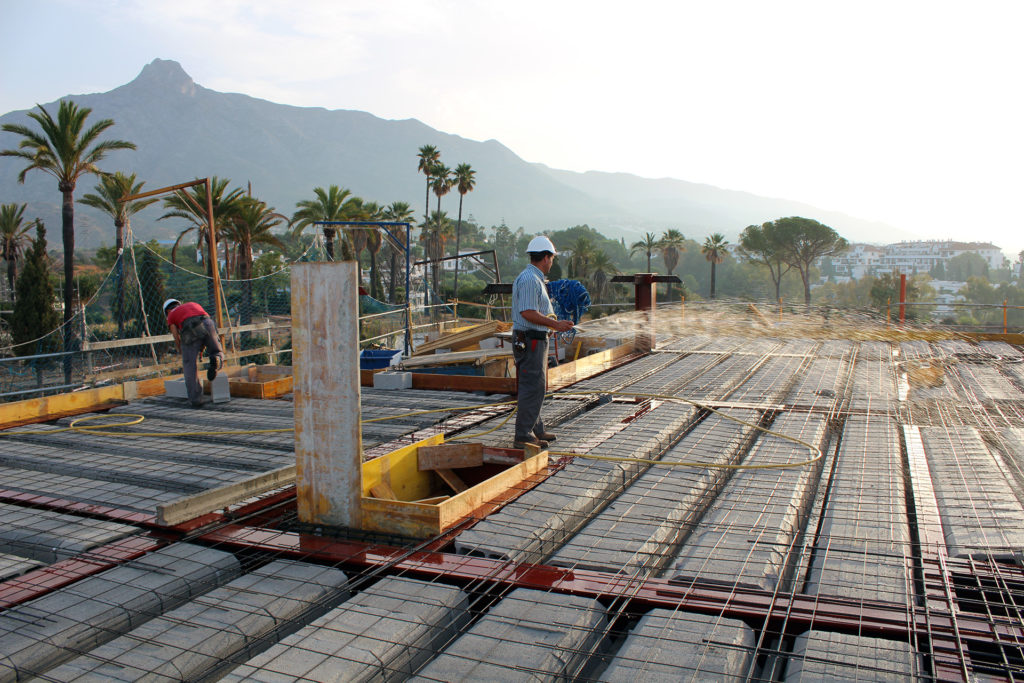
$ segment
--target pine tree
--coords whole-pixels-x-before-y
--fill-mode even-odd
[[[52,280],[50,263],[46,253],[45,226],[37,222],[36,237],[32,242],[16,284],[16,299],[11,319],[11,331],[16,353],[23,356],[60,351],[61,337],[52,333],[60,327],[60,313],[55,309],[56,297]]]

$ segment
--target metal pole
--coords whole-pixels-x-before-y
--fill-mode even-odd
[[[208,237],[210,265],[214,288],[215,320],[219,330],[223,325],[220,290],[219,265],[212,199],[212,190],[210,180],[207,176],[205,180],[206,198],[206,209],[208,225]]]
[[[406,316],[405,353],[411,357],[412,351],[411,333],[412,325],[411,289],[410,291],[411,273],[410,261],[411,247],[411,228],[409,223],[405,223],[405,282]]]
[[[1002,305],[1003,311],[1003,334],[1007,334],[1007,309],[1008,299],[1004,299],[1003,306]]]
[[[905,324],[906,300],[906,274],[900,273],[900,291],[899,322],[901,326]]]

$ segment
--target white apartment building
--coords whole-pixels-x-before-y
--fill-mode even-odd
[[[975,253],[980,255],[992,269],[1002,268],[1005,256],[998,247],[990,243],[974,243],[934,240],[901,242],[883,246],[855,243],[844,253],[830,257],[837,277],[842,278],[860,279],[866,275],[875,275],[892,272],[909,274],[927,273],[939,262],[945,263],[950,259],[963,253]]]
[[[991,269],[1002,268],[1004,257],[1002,251],[996,246],[990,243],[973,242],[939,241],[924,240],[894,243],[884,247],[885,253],[879,262],[877,273],[896,272],[909,274],[918,273],[927,273],[939,262],[945,263],[950,259],[965,253],[975,253],[983,257]]]
[[[849,249],[841,254],[832,256],[831,260],[837,276],[843,278],[860,279],[866,275],[874,273],[885,253],[884,248],[875,245],[856,243],[850,245]]]

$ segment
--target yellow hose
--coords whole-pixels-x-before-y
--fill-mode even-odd
[[[666,461],[549,450],[549,454],[554,455],[612,462],[622,462],[646,464],[653,466],[740,470],[749,469],[781,469],[807,466],[819,461],[824,455],[818,448],[804,441],[734,417],[694,400],[668,395],[621,392],[571,392],[558,395],[562,397],[577,396],[587,397],[597,395],[622,396],[688,403],[740,424],[805,447],[815,454],[812,458],[798,462],[758,465],[737,465],[704,463],[692,461]],[[136,425],[146,420],[144,415],[124,413],[111,413],[85,416],[73,420],[68,427],[50,430],[26,431],[0,431],[0,436],[33,435],[46,435],[70,431],[80,431],[109,436],[155,437],[212,436],[283,433],[295,431],[293,427],[285,428],[234,430],[200,430],[177,432],[140,432],[106,431],[111,428]],[[448,413],[511,405],[515,405],[515,400],[490,404],[443,408],[408,412],[396,415],[366,419],[361,423],[372,423],[442,412]],[[494,432],[506,424],[514,414],[514,409],[497,425],[485,431],[453,437],[450,441],[479,437]],[[97,425],[79,425],[84,422],[106,418],[128,418],[128,421]]]

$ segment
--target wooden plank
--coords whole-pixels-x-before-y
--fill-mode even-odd
[[[440,504],[440,531],[444,530],[475,511],[490,500],[507,493],[529,477],[548,466],[548,451],[544,450],[536,453],[522,462],[505,470]]]
[[[435,340],[426,342],[415,349],[413,355],[417,356],[430,353],[441,348],[451,348],[476,343],[493,335],[497,332],[511,327],[510,323],[504,323],[500,321],[491,321],[460,331],[444,335]]]
[[[516,393],[516,382],[515,378],[458,375],[450,375],[423,373],[412,373],[412,384],[414,389],[427,389],[451,391],[482,391],[496,393]]]
[[[444,468],[441,468],[434,470],[456,493],[461,493],[465,491],[469,488],[453,470]]]
[[[0,428],[5,428],[19,424],[26,424],[54,419],[58,417],[89,412],[102,407],[106,409],[114,405],[121,405],[125,397],[123,384],[80,391],[0,404]]]
[[[478,365],[488,361],[503,358],[509,358],[513,355],[511,348],[496,348],[494,349],[486,349],[433,354],[403,359],[399,365],[404,369],[409,369],[426,366],[473,363]]]
[[[631,342],[573,361],[548,369],[548,391],[564,387],[581,380],[592,376],[626,361],[636,353]]]
[[[395,493],[387,482],[383,481],[379,481],[370,487],[370,492],[372,496],[379,499],[392,500],[396,500],[398,499]]]
[[[426,446],[420,447],[417,453],[417,466],[420,471],[443,469],[453,469],[479,466],[483,464],[483,443],[465,443],[463,444],[444,444],[436,446]]]
[[[172,526],[195,518],[216,510],[221,509],[258,494],[294,483],[296,474],[296,465],[289,465],[236,482],[186,497],[170,503],[158,505],[156,511],[158,524]]]
[[[164,343],[173,342],[173,335],[169,334],[94,342],[83,341],[82,351],[96,351]],[[270,322],[263,322],[238,326],[228,327],[218,332],[223,335],[235,334],[245,332],[256,332],[286,328],[290,328],[290,324],[281,325]]]
[[[415,501],[412,501],[413,503],[427,505],[436,505],[445,501],[452,497],[448,495],[443,495],[430,498],[427,498]]]

